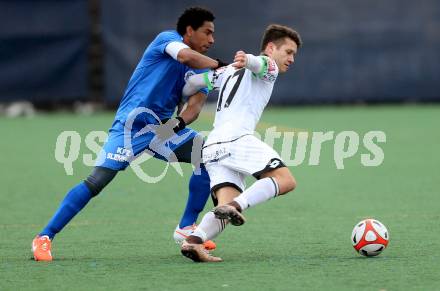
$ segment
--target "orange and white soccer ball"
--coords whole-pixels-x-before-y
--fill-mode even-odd
[[[351,238],[354,249],[360,254],[368,257],[372,256],[376,256],[380,254],[387,246],[389,241],[389,234],[387,229],[382,223],[377,220],[373,219],[365,219],[356,224],[353,230]]]

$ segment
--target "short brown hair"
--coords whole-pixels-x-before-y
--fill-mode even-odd
[[[291,28],[286,26],[275,24],[270,24],[266,29],[262,39],[261,47],[261,51],[264,51],[266,47],[269,42],[274,42],[278,47],[283,41],[285,37],[289,38],[297,44],[298,48],[302,45],[302,41],[300,36],[298,32]]]

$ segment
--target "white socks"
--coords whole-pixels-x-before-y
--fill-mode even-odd
[[[223,231],[226,225],[226,224],[230,221],[221,219],[217,219],[212,211],[206,213],[202,219],[202,220],[198,226],[194,231],[192,235],[199,237],[205,242],[205,241],[210,240],[214,238]]]
[[[250,207],[252,207],[276,197],[279,193],[279,187],[275,179],[268,177],[269,178],[264,178],[257,181],[250,187],[234,199],[241,207],[242,211]],[[212,211],[210,211],[204,215],[201,222],[191,235],[193,235],[201,238],[204,242],[212,239],[222,232],[229,222],[228,220],[217,219]]]
[[[259,180],[255,182],[252,186],[247,189],[237,197],[233,199],[240,205],[242,211],[250,207],[253,207],[259,204],[269,200],[275,197],[279,194],[279,187],[275,179],[271,177],[267,177]]]

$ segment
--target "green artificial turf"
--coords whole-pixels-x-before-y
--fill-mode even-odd
[[[309,137],[305,162],[291,169],[298,182],[298,188],[293,192],[246,211],[247,223],[241,227],[229,226],[216,241],[218,248],[214,253],[225,260],[221,264],[196,264],[181,256],[172,234],[185,205],[190,166],[183,165],[185,174],[182,178],[171,168],[161,182],[154,184],[143,183],[130,168],[123,172],[68,225],[53,241],[54,262],[46,263],[32,261],[30,249],[32,238],[43,228],[68,190],[89,174],[92,168],[82,164],[83,154],[93,153],[85,146],[84,137],[92,130],[107,130],[113,120],[113,112],[85,116],[66,114],[40,114],[35,117],[14,119],[0,118],[0,290],[37,289],[98,290],[121,289],[178,290],[440,290],[440,106],[407,106],[269,108],[264,114],[258,129],[262,132],[275,125],[282,131],[299,130],[328,132],[355,131],[360,137],[361,144],[355,155],[344,161],[344,169],[337,169],[334,159],[334,140],[323,144],[318,165],[308,165],[311,138]],[[391,238],[388,248],[377,258],[365,258],[355,253],[350,240],[352,228],[360,219],[372,216],[387,225]],[[69,177],[54,156],[56,137],[64,130],[77,130],[81,137],[81,153],[73,165],[74,174]],[[361,155],[369,152],[361,142],[364,134],[373,130],[386,133],[386,143],[379,144],[384,153],[384,162],[378,167],[364,167],[361,162]],[[159,174],[166,165],[160,161],[149,160],[142,167],[150,175]],[[213,115],[206,111],[193,126],[199,130],[210,130]],[[281,138],[274,144],[277,151],[281,150]],[[210,201],[204,211],[213,207]]]

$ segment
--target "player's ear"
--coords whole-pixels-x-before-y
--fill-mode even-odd
[[[268,55],[272,55],[272,54],[274,51],[275,44],[273,42],[269,42],[267,45],[265,50]]]
[[[193,35],[194,31],[194,30],[189,24],[186,28],[186,34],[189,38],[190,37]]]

